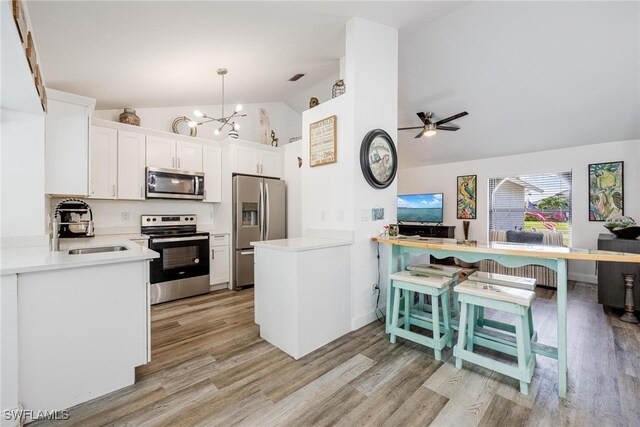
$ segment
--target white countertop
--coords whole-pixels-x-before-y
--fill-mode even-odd
[[[7,248],[3,248],[0,257],[0,275],[24,273],[58,269],[83,267],[88,266],[158,258],[159,254],[130,240],[132,238],[141,239],[145,237],[141,235],[116,235],[112,236],[97,236],[93,238],[71,239],[61,239],[60,244],[61,252],[51,252],[48,246],[38,246]],[[110,245],[123,245],[129,250],[121,251],[88,254],[69,254],[67,250],[78,248],[107,246]]]
[[[314,250],[340,246],[344,246],[352,244],[352,240],[342,239],[325,238],[315,237],[298,237],[300,238],[295,238],[275,240],[250,242],[253,247],[261,247],[284,251],[293,252]]]

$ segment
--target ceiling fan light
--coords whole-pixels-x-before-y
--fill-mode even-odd
[[[426,130],[424,134],[425,137],[431,137],[435,135],[436,135],[437,131],[435,130]]]
[[[204,114],[200,111],[198,110],[194,110],[194,115],[197,117],[202,118]]]

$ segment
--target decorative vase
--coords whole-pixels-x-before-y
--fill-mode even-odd
[[[319,101],[318,98],[314,97],[311,97],[309,103],[309,107],[310,109],[315,107],[319,105]]]
[[[136,113],[135,109],[131,108],[124,108],[124,112],[119,115],[119,122],[122,123],[136,126],[140,126],[140,119],[136,114]]]
[[[463,221],[463,225],[464,239],[465,241],[468,240],[469,234],[470,221]]]
[[[341,95],[345,93],[346,87],[344,81],[345,80],[339,79],[341,80],[337,80],[332,89],[332,98],[334,98]]]

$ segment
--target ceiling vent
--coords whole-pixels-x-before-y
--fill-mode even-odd
[[[292,82],[293,82],[297,81],[302,78],[305,74],[297,74],[295,75],[288,80]]]

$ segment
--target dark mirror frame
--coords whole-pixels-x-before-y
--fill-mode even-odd
[[[365,180],[374,188],[383,189],[389,186],[395,178],[398,166],[398,161],[396,148],[394,143],[390,136],[383,129],[374,129],[366,134],[362,142],[360,152],[360,164]],[[377,138],[381,138],[387,141],[390,147],[392,156],[393,164],[392,172],[388,180],[382,182],[376,179],[371,169],[369,162],[369,149],[372,143]]]

